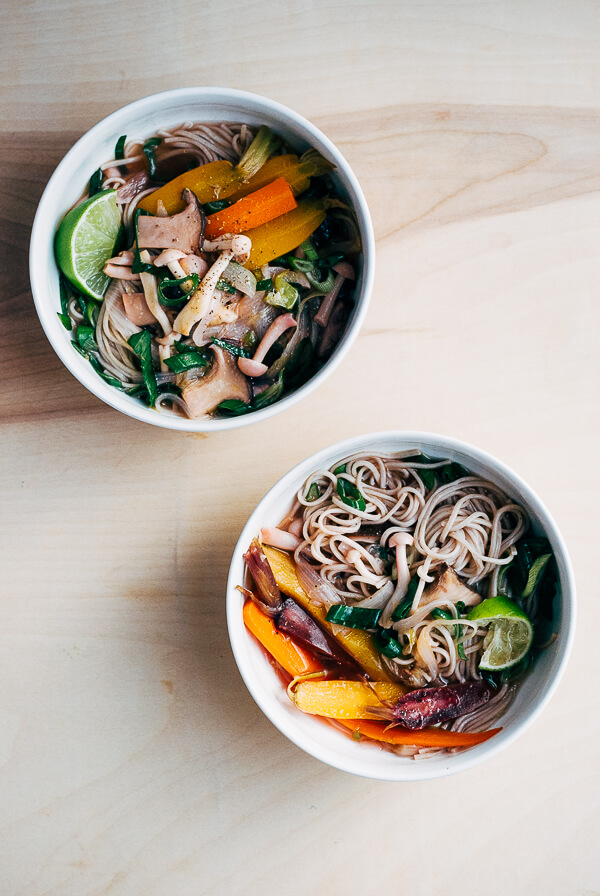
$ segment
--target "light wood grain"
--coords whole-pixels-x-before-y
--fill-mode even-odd
[[[0,264],[0,419],[2,426],[2,568],[0,646],[0,893],[4,896],[147,896],[360,894],[380,892],[418,896],[529,894],[591,896],[598,893],[598,703],[594,667],[598,613],[595,500],[598,490],[600,151],[600,18],[595,2],[399,3],[263,3],[86,5],[38,0],[3,8]],[[363,781],[322,766],[286,741],[258,711],[237,673],[225,632],[224,593],[230,553],[249,513],[270,485],[300,459],[338,438],[387,428],[426,429],[466,439],[502,458],[529,481],[553,512],[571,549],[579,587],[581,622],[566,679],[543,716],[519,741],[489,763],[454,778],[408,786]],[[93,397],[63,368],[44,337],[29,293],[27,263],[29,231],[44,184],[64,152],[94,121],[126,102],[160,89],[195,83],[221,84],[261,91],[309,116],[337,143],[352,164],[370,202],[377,238],[376,284],[366,325],[346,360],[319,391],[284,415],[235,435],[197,436],[166,432],[123,418]]]

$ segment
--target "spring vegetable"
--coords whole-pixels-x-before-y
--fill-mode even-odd
[[[369,711],[370,707],[381,707],[382,703],[389,702],[396,703],[405,693],[407,689],[400,684],[389,682],[366,682],[343,680],[308,680],[297,683],[289,692],[296,706],[303,712],[335,719],[367,719],[372,717]]]
[[[430,687],[414,690],[401,697],[394,704],[383,707],[372,707],[372,713],[381,718],[398,723],[412,730],[417,730],[442,723],[474,711],[488,702],[493,692],[488,682],[481,680],[476,680],[436,687]]]
[[[149,331],[145,330],[134,334],[128,339],[128,343],[138,357],[140,361],[141,368],[145,386],[148,394],[148,399],[150,406],[153,406],[158,396],[158,388],[152,362],[151,348],[152,338]]]
[[[282,610],[283,604],[279,588],[269,561],[259,541],[255,538],[244,555],[244,560],[255,584],[258,598],[262,606],[263,611],[270,616],[274,616]]]
[[[227,208],[210,215],[207,219],[206,228],[206,238],[211,239],[226,233],[242,233],[273,220],[297,207],[297,203],[289,186],[284,178],[280,177],[271,183],[241,199]]]
[[[252,249],[246,266],[252,269],[260,267],[270,261],[295,249],[316,230],[325,219],[326,215],[326,204],[324,200],[316,199],[305,199],[298,202],[297,208],[261,226],[248,231],[247,236],[252,240]]]
[[[453,748],[472,746],[489,739],[502,729],[498,728],[483,732],[461,732],[435,728],[412,731],[405,728],[393,727],[387,722],[353,719],[339,719],[340,723],[350,731],[355,740],[359,740],[363,737],[394,745],[412,745],[420,747],[443,748]],[[272,620],[267,616],[251,601],[244,603],[243,616],[245,625],[269,653],[292,678],[324,671],[323,666],[291,638],[278,632]],[[377,682],[377,687],[381,688],[384,682]],[[296,690],[303,684],[297,683]]]
[[[381,660],[371,635],[365,631],[350,629],[343,629],[332,632],[330,625],[326,621],[327,608],[313,603],[300,584],[293,561],[289,556],[265,545],[263,551],[268,560],[278,586],[281,591],[295,599],[310,615],[314,617],[357,662],[374,680],[389,681],[390,678]]]
[[[306,152],[299,159],[297,155],[289,154],[272,157],[261,167],[259,171],[242,186],[238,188],[230,195],[230,199],[235,201],[281,177],[285,178],[295,197],[309,188],[311,178],[325,174],[332,170],[335,166],[329,162],[314,148]]]
[[[366,510],[366,503],[361,493],[355,485],[348,479],[339,476],[337,480],[336,489],[339,496],[345,504],[360,511]]]
[[[320,657],[347,665],[350,661],[347,655],[341,652],[335,641],[325,633],[310,615],[298,604],[292,598],[286,597],[281,610],[275,621],[275,625],[279,631],[289,635],[307,646],[312,648]]]
[[[184,173],[141,200],[139,207],[155,215],[160,201],[168,214],[173,215],[182,210],[184,204],[181,199],[182,191],[188,189],[194,193],[202,205],[215,200],[227,198],[252,177],[263,165],[279,144],[279,139],[266,127],[261,127],[247,151],[235,168],[229,161],[217,161],[208,163]]]
[[[182,302],[187,300],[189,294],[194,292],[199,287],[200,279],[198,274],[191,274],[177,279],[165,279],[160,282],[158,286],[158,292],[160,296],[160,302],[167,307],[176,307],[180,306]],[[165,294],[164,290],[167,289],[171,290],[175,288],[181,290],[182,294],[176,297],[171,297]]]
[[[245,625],[269,653],[290,676],[295,677],[315,672],[322,671],[322,666],[309,652],[299,645],[291,638],[277,630],[272,620],[255,605],[253,601],[247,600],[243,608],[243,617]]]
[[[330,623],[345,626],[350,628],[363,630],[374,629],[381,614],[381,610],[349,606],[342,604],[337,604],[330,607],[326,615],[326,621]]]
[[[146,157],[148,164],[149,175],[151,179],[156,175],[156,166],[155,149],[162,142],[162,138],[158,137],[155,137],[148,140],[143,144],[142,149]]]
[[[365,720],[349,721],[340,720],[345,727],[351,730],[354,739],[359,740],[363,737],[393,745],[410,745],[422,748],[438,748],[443,749],[473,746],[486,741],[503,729],[497,728],[482,732],[465,732],[453,731],[437,728],[427,728],[417,731],[408,730],[398,727],[390,727],[389,723]]]
[[[124,159],[124,151],[126,143],[127,138],[126,134],[119,137],[116,143],[114,153],[115,159]]]
[[[197,351],[188,351],[190,352],[180,353],[164,360],[165,365],[174,373],[182,373],[188,370],[200,367],[205,367],[210,363],[208,358],[205,353],[201,353]]]

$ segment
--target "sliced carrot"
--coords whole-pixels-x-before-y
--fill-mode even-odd
[[[335,679],[333,680],[309,680],[298,683],[294,689],[292,697],[295,704],[302,712],[329,718],[352,720],[373,718],[369,708],[382,706],[382,701],[394,703],[406,693],[407,688],[400,684],[389,682],[368,682]]]
[[[232,205],[211,215],[207,218],[205,234],[208,239],[214,239],[222,234],[231,233],[243,233],[251,229],[267,223],[296,208],[297,204],[292,191],[284,177],[279,177],[271,183],[239,200]]]
[[[293,677],[323,670],[323,666],[306,650],[286,635],[277,630],[272,620],[257,607],[253,601],[249,600],[244,604],[243,617],[246,626],[274,659]]]
[[[412,745],[420,747],[447,748],[476,745],[492,737],[502,729],[497,728],[482,732],[467,732],[451,731],[439,728],[426,728],[417,731],[399,727],[389,727],[389,723],[384,722],[361,720],[339,720],[341,724],[350,729],[357,739],[363,737],[395,745]]]

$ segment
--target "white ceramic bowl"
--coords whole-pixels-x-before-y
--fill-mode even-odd
[[[146,97],[114,112],[87,132],[65,156],[50,179],[39,204],[33,227],[30,248],[30,277],[35,304],[43,328],[58,356],[78,380],[100,399],[123,413],[142,421],[171,429],[204,432],[235,428],[265,419],[289,407],[316,388],[340,362],[356,337],[366,313],[374,276],[375,248],[372,224],[364,195],[352,170],[340,152],[322,132],[307,120],[286,107],[266,98],[238,90],[208,87],[178,89]],[[174,414],[158,413],[104,382],[70,344],[71,336],[58,320],[57,313],[60,309],[58,273],[53,250],[54,235],[63,216],[81,194],[94,170],[113,156],[115,143],[121,134],[145,139],[162,127],[171,127],[185,121],[242,121],[254,125],[267,124],[299,152],[313,146],[337,167],[333,175],[339,193],[352,207],[356,214],[362,240],[362,264],[358,274],[355,292],[355,305],[344,335],[330,358],[320,371],[298,390],[267,408],[239,417],[215,419],[187,420]]]
[[[551,698],[566,665],[574,634],[575,616],[575,582],[566,547],[555,523],[539,498],[523,480],[502,463],[482,450],[450,438],[419,432],[382,432],[353,438],[324,449],[300,463],[275,484],[258,505],[245,525],[233,554],[227,588],[227,617],[230,639],[236,662],[247,687],[258,705],[278,729],[295,744],[311,755],[336,768],[369,778],[394,781],[415,781],[443,776],[469,768],[493,756],[513,741],[531,724]],[[418,761],[390,753],[371,743],[358,743],[322,721],[299,711],[292,704],[262,649],[245,628],[242,618],[243,597],[235,587],[244,581],[243,554],[262,526],[277,525],[289,508],[296,492],[311,472],[320,468],[329,468],[333,463],[358,451],[371,450],[387,453],[415,447],[432,457],[450,458],[497,484],[528,510],[534,527],[548,537],[557,561],[562,596],[554,620],[557,640],[537,657],[530,672],[520,684],[515,700],[501,721],[503,730],[491,739],[466,751],[449,755],[442,754]]]

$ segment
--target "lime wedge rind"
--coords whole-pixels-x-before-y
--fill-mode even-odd
[[[478,666],[483,671],[502,671],[512,667],[522,660],[531,648],[534,636],[533,627],[525,612],[513,601],[503,596],[497,596],[483,601],[469,612],[467,618],[489,628],[483,643],[484,651]]]
[[[120,233],[121,217],[116,201],[116,191],[110,189],[86,200],[67,213],[60,226],[56,236],[55,245],[57,263],[64,274],[75,287],[86,296],[101,301],[111,279],[103,273],[104,264],[112,255]]]

